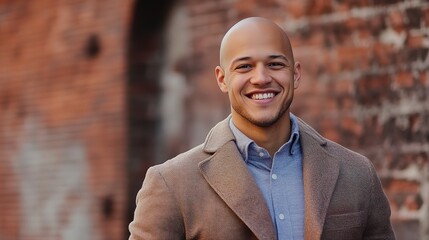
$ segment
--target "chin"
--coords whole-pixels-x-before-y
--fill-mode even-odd
[[[281,121],[281,120],[287,112],[287,108],[283,110],[277,111],[255,111],[253,112],[245,110],[242,108],[234,108],[233,106],[233,111],[238,115],[236,116],[240,118],[243,120],[248,122],[255,126],[265,128],[270,127]]]
[[[253,124],[259,127],[265,128],[272,127],[270,126],[274,125],[275,122],[273,121],[260,121],[256,122],[253,122]]]
[[[255,125],[259,127],[269,127],[275,124],[279,119],[278,115],[277,117],[272,117],[268,118],[266,117],[260,118],[256,118],[252,117],[246,119],[254,125]]]

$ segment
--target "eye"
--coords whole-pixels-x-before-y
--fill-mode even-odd
[[[272,62],[267,65],[271,68],[278,69],[282,68],[286,66],[284,63],[280,62]]]
[[[237,65],[236,69],[246,70],[251,68],[251,65],[249,64],[242,64],[238,66]]]
[[[238,72],[244,73],[248,72],[252,70],[252,65],[250,64],[241,64],[239,65],[234,69]]]

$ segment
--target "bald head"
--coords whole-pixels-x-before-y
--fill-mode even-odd
[[[242,20],[232,26],[224,36],[221,43],[219,56],[220,58],[220,65],[225,68],[230,62],[234,54],[234,50],[238,47],[244,47],[248,46],[250,50],[259,50],[253,47],[264,47],[264,45],[274,45],[283,51],[283,54],[285,54],[293,64],[294,60],[290,41],[286,33],[275,23],[267,19],[259,17],[250,17]]]

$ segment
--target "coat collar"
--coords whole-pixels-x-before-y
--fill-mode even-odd
[[[208,153],[214,153],[222,146],[226,143],[230,141],[235,141],[235,138],[229,126],[229,122],[231,118],[231,115],[225,119],[220,122],[211,129],[206,138],[204,143],[203,150]],[[300,133],[307,135],[309,135],[305,137],[310,137],[314,141],[321,146],[326,146],[327,142],[323,137],[301,119],[297,117],[298,121]]]
[[[214,153],[224,145],[228,142],[233,141],[235,141],[235,138],[230,128],[229,127],[229,122],[231,118],[231,115],[225,119],[214,126],[208,134],[204,143],[203,150],[208,153]]]
[[[200,170],[206,180],[216,192],[235,213],[252,231],[260,239],[276,239],[275,231],[268,208],[261,193],[246,166],[235,144],[235,138],[229,127],[229,117],[220,122],[211,130],[206,139],[203,148],[205,152],[214,154],[200,163]],[[327,210],[339,173],[339,167],[338,160],[326,151],[327,141],[302,120],[298,118],[303,156],[304,199],[305,203],[305,239],[320,239]]]

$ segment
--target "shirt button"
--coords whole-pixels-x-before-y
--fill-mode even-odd
[[[272,176],[272,179],[276,180],[277,179],[277,175],[276,174],[272,174],[271,178]]]
[[[263,152],[259,152],[259,156],[262,157],[264,156],[264,153]]]
[[[285,215],[281,213],[279,215],[279,219],[282,220],[286,219],[285,218]]]

